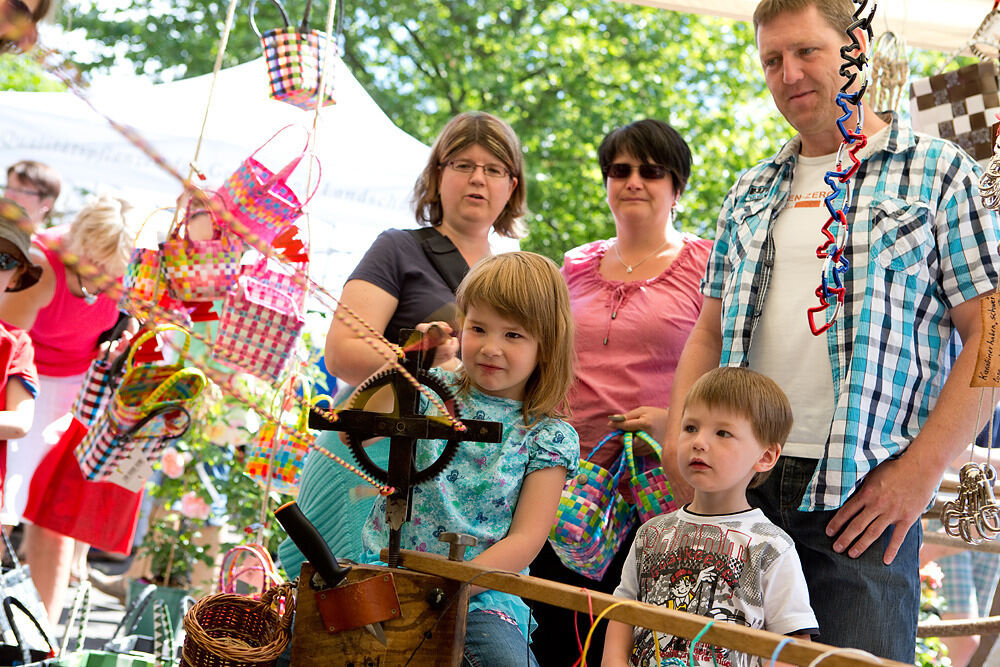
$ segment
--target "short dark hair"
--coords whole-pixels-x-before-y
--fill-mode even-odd
[[[720,408],[742,416],[748,420],[755,437],[763,445],[777,444],[784,445],[793,424],[793,414],[787,397],[778,385],[768,377],[746,368],[738,367],[721,367],[708,372],[693,384],[685,399],[685,409],[690,405],[701,405],[711,408]],[[766,480],[771,471],[756,472],[749,484],[749,489],[758,486]]]
[[[33,187],[38,190],[40,199],[50,198],[55,202],[61,191],[61,179],[57,171],[47,164],[32,160],[23,160],[10,165],[7,170],[7,176],[8,182],[12,175],[16,176],[20,181]]]
[[[845,40],[847,31],[854,20],[853,16],[855,9],[854,3],[850,0],[761,0],[753,13],[753,20],[755,35],[761,25],[769,22],[781,14],[788,12],[796,13],[804,11],[810,7],[815,7],[828,24],[837,31],[845,33]]]
[[[441,167],[454,155],[473,145],[479,145],[494,155],[508,170],[517,183],[505,207],[492,226],[497,234],[511,238],[518,238],[522,235],[520,219],[525,213],[526,190],[523,155],[519,139],[509,124],[494,115],[479,111],[461,113],[452,118],[440,133],[433,146],[427,164],[417,180],[412,195],[412,202],[418,224],[436,226],[441,224],[443,216],[439,188]]]
[[[619,155],[627,154],[641,161],[660,165],[667,168],[671,173],[675,192],[678,196],[684,191],[690,174],[692,161],[691,152],[687,144],[675,129],[665,122],[655,119],[643,119],[613,130],[603,140],[598,149],[598,158],[603,180],[607,181],[609,167]]]

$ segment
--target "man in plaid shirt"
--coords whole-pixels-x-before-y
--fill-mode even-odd
[[[702,286],[706,298],[699,320],[686,346],[673,383],[671,405],[681,405],[693,380],[717,365],[746,365],[775,379],[791,400],[796,423],[778,466],[765,485],[749,492],[749,500],[795,539],[819,624],[820,642],[861,648],[902,662],[913,662],[919,594],[918,553],[921,537],[919,517],[931,501],[944,469],[975,435],[978,392],[969,387],[980,338],[980,298],[997,287],[998,219],[978,201],[979,167],[956,145],[902,128],[894,114],[878,115],[864,107],[862,165],[850,182],[853,202],[844,208],[851,234],[843,253],[850,265],[843,277],[846,297],[838,313],[834,305],[814,315],[817,329],[832,319],[832,326],[819,336],[811,332],[807,310],[820,305],[815,294],[824,267],[816,252],[823,239],[819,230],[830,217],[822,201],[830,191],[822,176],[835,168],[841,137],[835,121],[843,113],[834,100],[845,80],[838,72],[854,7],[850,0],[762,0],[754,16],[763,73],[777,108],[798,133],[777,154],[746,171],[727,194],[719,219],[715,245]],[[672,414],[663,456],[676,496],[690,496],[675,459],[679,412]]]

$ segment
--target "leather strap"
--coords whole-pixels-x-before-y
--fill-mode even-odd
[[[468,264],[452,241],[432,227],[421,227],[423,228],[405,230],[417,240],[428,259],[448,287],[455,292],[469,270]]]

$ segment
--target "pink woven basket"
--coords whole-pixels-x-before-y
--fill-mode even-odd
[[[235,219],[234,230],[243,237],[254,236],[261,242],[269,244],[287,228],[293,225],[303,212],[303,208],[315,194],[321,179],[321,169],[313,190],[302,202],[287,181],[291,175],[300,164],[308,147],[308,138],[303,149],[278,171],[273,171],[256,159],[257,153],[293,125],[281,129],[244,161],[222,186],[220,193],[227,209]]]
[[[239,278],[237,285],[226,296],[216,338],[212,350],[212,359],[230,368],[249,373],[267,381],[277,382],[294,352],[304,324],[304,319],[294,297],[253,278],[244,276]]]
[[[674,511],[678,508],[673,496],[671,486],[661,466],[657,466],[644,471],[639,471],[633,449],[633,440],[636,436],[646,442],[653,450],[658,459],[661,455],[661,447],[653,438],[643,431],[626,432],[623,439],[625,455],[630,469],[629,485],[637,511],[642,522],[648,521],[656,516]]]
[[[239,274],[243,243],[220,222],[211,208],[192,210],[190,201],[183,221],[174,227],[167,240],[160,244],[161,260],[170,293],[176,299],[187,302],[210,301],[223,297],[236,281]],[[213,230],[213,238],[209,240],[191,240],[187,228],[192,217],[199,214],[211,215]]]

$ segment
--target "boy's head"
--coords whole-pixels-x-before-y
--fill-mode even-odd
[[[749,369],[737,367],[721,367],[708,372],[696,381],[687,394],[684,406],[685,415],[694,407],[710,413],[722,412],[733,418],[745,421],[759,448],[775,447],[778,454],[789,433],[793,420],[791,408],[787,398],[778,385],[768,377]],[[770,466],[765,470],[759,470],[751,479],[748,487],[752,488],[761,484],[766,480],[770,472]]]
[[[25,229],[29,224],[22,209],[9,201],[0,201],[0,293],[6,291],[11,292],[23,290],[37,283],[42,273],[41,267],[31,261],[29,252],[30,246],[30,235]]]

